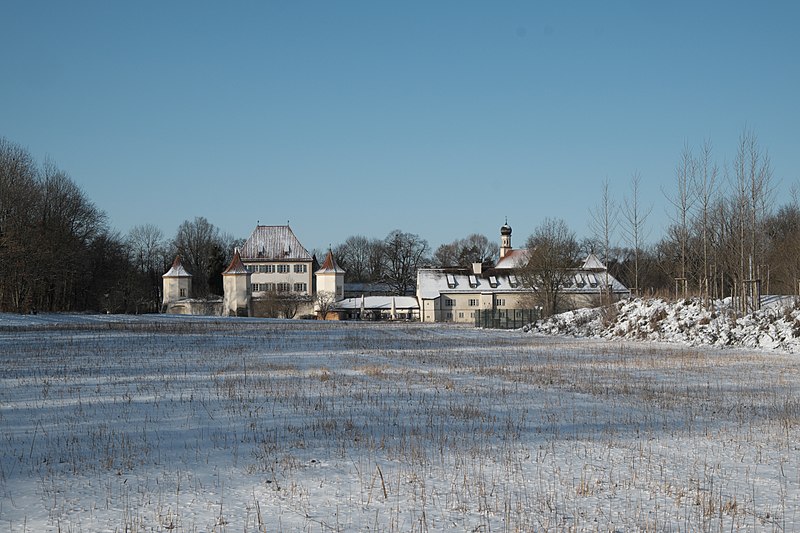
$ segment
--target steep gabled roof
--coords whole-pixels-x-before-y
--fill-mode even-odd
[[[512,249],[503,258],[498,261],[494,268],[497,269],[513,269],[522,268],[528,262],[528,256],[527,249]]]
[[[163,278],[176,277],[192,277],[192,275],[184,268],[182,264],[180,255],[176,255],[176,256],[170,269],[166,273],[162,275]]]
[[[345,270],[340,267],[333,256],[332,251],[329,249],[325,260],[320,268],[315,273],[345,273]]]
[[[249,274],[249,272],[244,265],[241,259],[240,254],[238,249],[234,252],[234,256],[230,264],[227,268],[222,274],[225,275],[236,275]]]
[[[265,226],[259,225],[254,230],[243,246],[241,252],[241,257],[245,260],[294,260],[310,261],[312,258],[308,251],[304,248],[288,225],[282,226]]]
[[[599,271],[606,271],[606,266],[599,259],[594,253],[590,253],[587,257],[582,266],[582,268],[586,270]]]

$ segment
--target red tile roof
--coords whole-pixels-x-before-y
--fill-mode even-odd
[[[241,259],[240,254],[238,249],[234,252],[234,256],[230,264],[227,268],[222,274],[225,275],[231,275],[248,274],[249,272],[245,267]]]
[[[171,267],[162,277],[193,277],[183,266],[181,260],[180,255],[176,255],[176,256]]]
[[[329,250],[325,259],[320,269],[315,272],[320,273],[346,273],[337,263],[335,259],[332,254],[332,250]]]

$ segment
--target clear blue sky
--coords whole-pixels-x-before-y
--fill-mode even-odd
[[[619,199],[628,193],[631,174],[642,173],[644,202],[655,204],[650,220],[652,236],[661,236],[668,221],[662,188],[670,189],[682,147],[712,139],[720,164],[733,158],[738,136],[748,126],[770,154],[781,201],[800,176],[800,39],[798,2],[484,2],[458,1],[374,2],[370,1],[278,2],[74,2],[5,0],[0,7],[0,135],[27,148],[39,162],[48,157],[73,177],[122,234],[142,223],[155,223],[171,238],[181,221],[202,215],[233,236],[247,237],[256,224],[290,224],[307,248],[323,248],[357,234],[381,238],[394,228],[422,235],[433,247],[477,231],[495,239],[506,216],[513,228],[517,247],[545,217],[562,217],[579,236],[588,236],[589,209],[596,206],[604,178]]]

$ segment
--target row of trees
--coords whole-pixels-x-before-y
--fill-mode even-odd
[[[102,310],[112,312],[151,312],[159,309],[161,298],[161,277],[177,253],[181,254],[194,274],[194,286],[199,295],[222,292],[221,272],[230,260],[235,240],[224,234],[202,217],[182,223],[173,239],[166,239],[160,229],[152,225],[136,226],[125,237],[110,229],[104,212],[92,203],[70,177],[50,160],[38,165],[28,151],[4,138],[0,138],[0,310],[17,312]]]
[[[599,204],[592,212],[592,236],[582,248],[601,251],[611,271],[636,292],[681,298],[696,295],[708,301],[731,296],[743,313],[759,306],[759,294],[797,294],[800,275],[800,205],[796,193],[783,204],[775,204],[775,186],[772,167],[768,152],[760,146],[756,134],[746,129],[739,137],[732,161],[717,162],[710,140],[697,147],[685,146],[678,159],[673,187],[663,191],[671,214],[671,223],[664,236],[653,244],[647,246],[647,219],[653,207],[642,203],[639,192],[642,177],[637,173],[632,177],[628,195],[623,195],[621,203],[615,201],[605,182]]]
[[[560,270],[578,265],[589,251],[599,254],[611,273],[638,294],[683,297],[695,294],[707,299],[734,296],[744,311],[757,305],[759,292],[796,294],[800,280],[800,203],[795,195],[782,205],[774,206],[773,173],[769,157],[752,132],[746,131],[740,136],[733,161],[718,163],[710,141],[697,148],[685,146],[676,165],[674,188],[664,191],[673,219],[662,239],[649,244],[648,218],[653,208],[640,199],[641,175],[633,174],[626,195],[613,194],[608,179],[603,183],[599,203],[591,212],[591,235],[580,242],[560,219],[543,220],[524,245],[533,252],[530,259],[531,284],[541,287],[544,308],[556,310]],[[233,248],[244,241],[222,233],[203,216],[183,222],[174,236],[168,239],[158,227],[148,224],[136,226],[125,237],[109,229],[105,214],[94,205],[66,174],[48,160],[39,166],[26,150],[0,137],[0,310],[101,310],[135,312],[158,310],[161,298],[161,277],[175,255],[180,253],[192,274],[196,296],[222,293],[221,272],[230,260]],[[417,269],[423,266],[448,267],[492,262],[499,254],[496,240],[475,234],[444,244],[432,251],[426,239],[397,229],[382,239],[352,236],[333,249],[337,259],[347,272],[347,282],[384,282],[394,293],[407,294],[414,291]]]
[[[35,163],[29,153],[20,147],[0,137],[0,309],[23,312],[31,309],[64,310],[99,309],[111,290],[124,278],[119,276],[117,259],[125,254],[121,242],[108,228],[105,215],[93,204],[66,174],[49,161],[40,166]]]
[[[499,252],[499,245],[483,235],[475,234],[441,245],[431,254],[431,249],[427,241],[418,235],[394,230],[384,239],[369,238],[361,235],[351,236],[333,250],[338,262],[346,271],[346,278],[349,282],[366,283],[386,283],[392,291],[401,294],[412,293],[416,285],[416,270],[424,266],[443,267],[468,266],[474,263],[486,263],[494,261]]]

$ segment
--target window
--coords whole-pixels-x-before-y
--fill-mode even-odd
[[[297,273],[306,273],[307,271],[307,265],[305,264],[295,264],[294,267],[294,272]]]
[[[458,314],[459,318],[464,318],[464,314],[463,312],[459,312]]]
[[[307,284],[305,283],[295,283],[294,286],[294,292],[306,292],[307,290]]]
[[[492,288],[496,288],[499,284],[496,277],[494,276],[489,276],[489,281],[490,285]]]
[[[256,283],[253,283],[251,284],[252,292],[257,292],[261,290],[260,288],[260,284]]]
[[[496,305],[499,307],[505,306],[505,299],[503,298],[498,298],[496,301]]]
[[[262,290],[266,291],[267,292],[274,292],[275,290],[275,284],[273,283],[264,283],[266,284],[261,284],[262,286]]]
[[[477,306],[478,306],[478,302],[479,303],[477,299],[469,299],[468,305],[472,307]]]
[[[258,272],[264,273],[268,270],[266,270],[267,265],[258,265]]]
[[[264,272],[269,273],[274,273],[275,271],[275,265],[265,265],[265,268]]]
[[[445,306],[450,307],[454,307],[456,302],[455,301],[454,299],[449,298],[445,298],[444,303],[445,301]]]
[[[186,289],[184,288],[180,288],[179,291],[179,296],[182,297],[186,297]]]
[[[516,288],[519,284],[517,277],[513,274],[509,275],[509,282],[512,288]]]
[[[277,272],[280,273],[289,273],[290,269],[290,265],[286,264],[279,264],[277,267]]]
[[[277,292],[289,292],[291,288],[290,284],[288,283],[277,283]]]
[[[446,315],[446,319],[450,320],[451,318],[452,320],[453,316],[452,312],[447,312]]]
[[[468,276],[469,280],[470,287],[475,288],[478,286],[479,282],[477,276],[473,274],[472,274]]]
[[[455,276],[452,274],[446,274],[446,278],[447,282],[449,288],[455,288],[457,284],[456,281]]]
[[[251,273],[255,271],[255,267],[251,265],[245,265],[245,269],[249,272]]]

